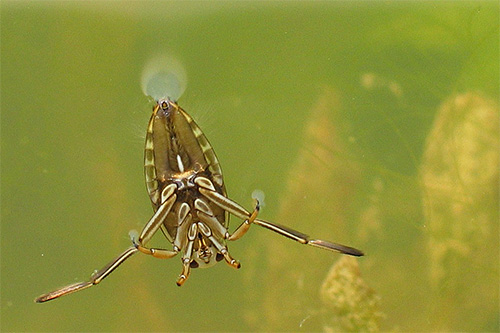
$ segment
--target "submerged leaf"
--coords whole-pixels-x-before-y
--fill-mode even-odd
[[[331,89],[325,89],[318,101],[306,118],[304,139],[295,161],[291,161],[292,166],[288,176],[285,191],[276,221],[310,235],[314,238],[320,238],[350,245],[345,235],[349,212],[348,208],[354,196],[356,185],[359,181],[359,166],[347,158],[348,154],[347,149],[348,144],[340,133],[340,103],[336,92]],[[269,283],[264,298],[264,304],[260,304],[263,313],[259,322],[260,329],[269,330],[296,330],[300,328],[307,330],[322,329],[321,317],[310,314],[318,312],[318,288],[326,267],[339,258],[338,254],[321,251],[295,244],[283,238],[262,234],[268,247],[269,257],[269,265],[265,278]]]
[[[466,93],[452,98],[444,103],[439,111],[432,130],[428,138],[422,166],[422,181],[424,188],[424,207],[429,235],[428,248],[430,256],[429,275],[438,299],[436,306],[441,329],[462,329],[452,325],[460,318],[463,323],[465,317],[473,320],[477,308],[494,313],[498,310],[498,196],[499,166],[498,104],[476,93]]]
[[[379,331],[380,327],[380,322],[384,316],[380,310],[380,297],[366,283],[362,278],[360,273],[358,261],[351,257],[342,257],[337,263],[333,265],[323,283],[321,289],[321,298],[324,305],[325,316],[326,320],[324,329],[328,332],[342,332],[346,331],[365,332],[372,332]]]

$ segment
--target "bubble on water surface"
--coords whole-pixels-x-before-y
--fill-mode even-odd
[[[265,193],[261,190],[257,189],[253,191],[251,195],[253,199],[254,199],[258,200],[260,207],[265,207]]]
[[[144,95],[150,96],[156,100],[167,98],[177,101],[186,89],[187,79],[185,71],[181,63],[173,57],[161,55],[151,58],[144,67],[141,78],[141,84]]]
[[[134,241],[138,239],[139,235],[138,231],[134,229],[129,231],[129,235],[130,239]]]

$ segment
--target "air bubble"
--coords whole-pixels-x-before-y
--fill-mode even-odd
[[[251,195],[253,199],[255,199],[259,201],[260,208],[266,207],[265,206],[265,193],[261,190],[257,189],[253,191]]]
[[[172,57],[166,56],[157,56],[150,59],[145,66],[141,76],[141,85],[144,94],[151,97],[156,100],[167,98],[177,101],[186,89],[187,79],[185,71],[181,63]]]
[[[137,230],[134,229],[129,231],[129,236],[132,241],[137,240],[139,236],[139,234]]]

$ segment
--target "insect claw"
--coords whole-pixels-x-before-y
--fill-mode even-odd
[[[190,272],[189,261],[188,259],[186,264],[186,262],[184,262],[183,269],[182,273],[179,276],[176,282],[177,286],[182,286],[187,279],[189,275]]]
[[[222,256],[223,254],[225,258],[227,263],[232,267],[238,269],[242,266],[241,265],[239,261],[231,257],[226,248],[223,248],[221,252]]]
[[[256,218],[257,218],[260,208],[260,206],[258,200],[257,201],[256,206],[254,210],[250,216],[248,220],[244,221],[247,222],[249,224],[253,223]]]
[[[255,210],[258,211],[260,210],[260,203],[258,199],[256,198],[254,199],[256,203],[255,206]]]
[[[239,269],[241,266],[240,262],[234,259],[233,259],[230,264],[232,266],[237,269]]]
[[[177,286],[179,286],[179,287],[183,285],[183,284],[187,278],[187,277],[182,274],[178,277],[178,278],[176,282]]]
[[[189,276],[190,272],[190,262],[191,262],[190,258],[183,258],[182,261],[183,265],[183,269],[176,282],[177,286],[182,286]]]

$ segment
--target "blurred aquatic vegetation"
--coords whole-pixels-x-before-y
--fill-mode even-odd
[[[499,108],[497,103],[480,93],[469,92],[453,96],[443,103],[438,112],[432,129],[427,139],[421,170],[424,199],[423,203],[428,232],[427,249],[429,256],[428,274],[435,298],[432,305],[433,309],[434,328],[444,330],[460,330],[456,323],[467,323],[479,329],[485,324],[485,318],[498,321],[498,264],[499,260],[498,245],[499,159]],[[484,314],[478,318],[475,313],[479,310]]]
[[[360,172],[359,166],[346,157],[348,144],[336,124],[343,123],[336,120],[340,106],[339,98],[333,89],[326,87],[306,118],[304,137],[296,161],[292,161],[278,215],[274,220],[316,237],[330,240],[363,249],[361,244],[353,242],[348,237],[348,206],[354,195]],[[271,237],[266,233],[262,242],[267,247],[268,259],[265,277],[264,295],[258,295],[263,302],[259,304],[261,315],[252,314],[251,317],[260,319],[255,324],[257,329],[274,330],[319,330],[323,329],[322,319],[319,315],[318,288],[321,284],[326,270],[340,255],[312,249],[295,244],[281,237]]]
[[[331,268],[322,284],[320,293],[323,306],[322,312],[324,319],[324,331],[329,332],[376,332],[380,330],[380,325],[381,321],[385,316],[380,310],[380,297],[368,285],[361,276],[359,265],[358,261],[354,258],[345,256],[339,259]]]

